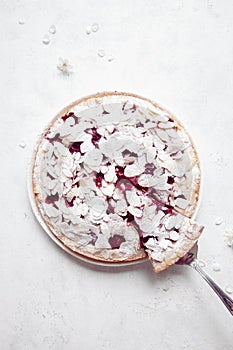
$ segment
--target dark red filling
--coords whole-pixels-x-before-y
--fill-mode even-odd
[[[69,117],[73,117],[75,120],[75,124],[78,124],[78,117],[76,117],[76,116],[73,112],[69,112],[71,113],[66,114],[60,118],[65,122]]]
[[[59,195],[57,192],[55,195],[51,195],[46,197],[45,202],[47,204],[53,204],[57,201],[59,200]]]
[[[102,113],[103,115],[110,114],[110,112],[108,112],[105,110],[104,109]]]
[[[140,239],[141,242],[144,246],[145,242],[146,244],[147,242],[150,238],[155,238],[158,242],[158,237],[156,236],[149,235],[145,237],[141,236]]]
[[[134,217],[131,213],[127,211],[127,214],[124,216],[121,217],[129,223],[133,222],[134,221]]]
[[[169,184],[173,184],[174,182],[174,178],[172,176],[168,176],[167,183]]]
[[[109,238],[109,244],[111,245],[112,249],[118,249],[123,242],[125,242],[125,238],[123,236],[116,234],[115,235]]]
[[[95,245],[96,242],[98,237],[97,236],[94,232],[90,232],[90,234],[92,238],[91,242],[89,242],[93,245]]]
[[[101,138],[101,135],[98,133],[96,128],[92,128],[92,144],[93,142],[94,146],[97,146],[98,143]]]
[[[91,135],[92,135],[92,139],[91,140],[95,147],[96,146],[97,146],[100,139],[101,139],[101,135],[98,133],[96,128],[91,128],[93,129],[87,129],[86,132],[87,133]]]
[[[165,215],[170,214],[174,213],[173,212],[173,207],[168,205],[166,205],[166,209],[163,209],[163,211]]]
[[[125,157],[133,157],[137,158],[138,156],[136,153],[132,152],[127,149],[126,149],[122,152],[122,156]]]
[[[97,173],[96,176],[95,183],[97,188],[101,188],[102,184],[102,179],[103,181],[104,175],[101,173]]]
[[[62,143],[62,140],[59,133],[57,133],[54,137],[50,138],[46,136],[45,139],[47,139],[50,143],[54,144],[54,142],[57,142]]]
[[[73,153],[71,154],[78,152],[80,152],[80,147],[83,142],[74,142],[69,148],[70,153]]]
[[[131,213],[127,212],[126,218],[127,222],[131,222],[134,221],[134,217]]]
[[[76,198],[76,196],[74,196],[70,202],[66,199],[68,198],[65,198],[65,201],[66,207],[73,207],[74,205],[74,201]]]
[[[154,174],[154,170],[156,169],[154,164],[152,163],[147,163],[145,167],[145,169],[144,173],[147,174],[153,175]]]
[[[116,174],[118,178],[118,182],[120,180],[126,180],[130,182],[134,187],[143,192],[148,192],[148,187],[144,187],[138,184],[136,175],[135,177],[133,177],[129,178],[124,175],[124,168],[119,166],[117,166],[115,170],[116,170]]]

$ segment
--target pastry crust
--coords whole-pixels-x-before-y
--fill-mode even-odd
[[[147,256],[137,224],[137,216],[142,214],[152,197],[152,206],[162,205],[165,212],[169,207],[185,216],[191,218],[195,211],[198,203],[200,183],[200,169],[196,151],[189,136],[179,121],[169,112],[152,101],[133,94],[114,92],[97,94],[78,100],[62,110],[51,122],[39,139],[33,159],[32,174],[33,199],[36,206],[37,215],[45,225],[51,236],[58,240],[65,249],[80,257],[108,263],[126,262],[143,260]],[[180,252],[185,254],[193,241],[184,237],[173,246],[181,245]],[[136,208],[133,204],[133,199],[126,198],[125,193],[136,191],[135,198],[142,201]],[[175,262],[174,257],[169,260],[164,250],[165,263],[164,268]],[[152,261],[156,272],[161,271],[163,264]],[[98,188],[98,180],[102,185]],[[123,187],[118,184],[123,181]]]

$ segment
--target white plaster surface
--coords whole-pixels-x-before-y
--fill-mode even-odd
[[[232,205],[233,183],[233,163],[232,159],[233,139],[233,2],[229,0],[77,0],[42,1],[30,0],[0,0],[0,34],[1,50],[0,61],[1,83],[0,148],[1,164],[0,181],[1,185],[0,256],[0,346],[1,350],[47,349],[66,350],[135,350],[174,350],[178,349],[201,350],[233,350],[233,329],[231,316],[204,281],[188,267],[175,266],[158,275],[154,274],[149,263],[121,268],[96,267],[78,261],[58,248],[43,231],[32,214],[27,194],[26,181],[26,170],[37,136],[54,115],[64,106],[81,96],[103,90],[115,90],[138,93],[157,101],[175,113],[190,132],[199,151],[204,176],[202,201],[197,219],[207,227],[199,243],[199,257],[206,262],[206,270],[223,287],[233,283],[233,250],[226,245],[223,234],[226,228],[233,228]],[[67,58],[74,67],[74,73],[69,76],[61,76],[56,67],[59,57]],[[41,42],[52,24],[57,28],[56,34],[49,34],[51,41],[47,46]],[[99,31],[86,35],[86,28],[95,22],[99,24]],[[211,267],[216,262],[220,264],[221,270],[216,273]],[[220,215],[224,222],[218,226],[213,223]],[[103,58],[98,56],[98,50],[104,50],[106,54]],[[114,60],[108,62],[108,56],[114,56]]]

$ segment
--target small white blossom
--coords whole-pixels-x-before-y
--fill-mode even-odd
[[[73,67],[74,66],[70,65],[68,60],[66,59],[64,59],[60,57],[59,60],[59,62],[57,66],[57,69],[65,75],[70,75],[72,73]]]

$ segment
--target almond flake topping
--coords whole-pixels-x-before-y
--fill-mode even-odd
[[[108,261],[125,261],[144,258],[147,254],[154,264],[160,264],[158,269],[165,268],[170,261],[175,261],[182,251],[182,247],[197,239],[202,229],[183,215],[191,217],[195,209],[200,175],[199,169],[192,144],[185,132],[171,116],[160,108],[134,97],[112,95],[112,101],[91,98],[84,102],[79,102],[65,114],[55,119],[39,144],[35,162],[33,177],[37,205],[43,219],[53,234],[66,246],[74,252],[95,260]]]

